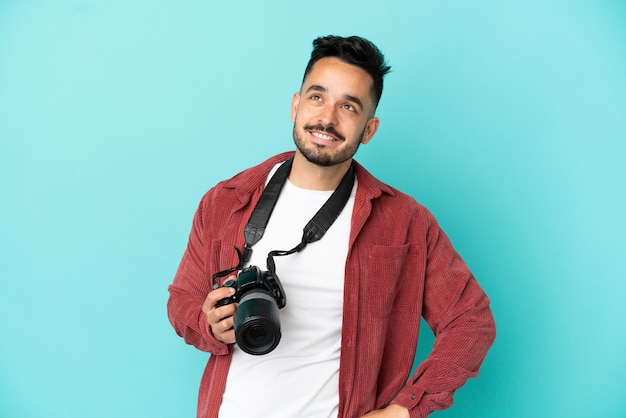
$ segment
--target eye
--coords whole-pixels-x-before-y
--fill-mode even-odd
[[[311,100],[316,101],[321,101],[322,99],[320,95],[312,95],[311,98]]]
[[[344,104],[342,107],[347,110],[351,112],[356,112],[356,108],[353,105],[349,104]]]

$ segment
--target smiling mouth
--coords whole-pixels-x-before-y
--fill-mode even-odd
[[[333,127],[326,127],[319,125],[315,126],[306,126],[303,128],[313,136],[319,139],[326,141],[343,141],[346,139],[342,135],[337,132]]]
[[[317,138],[324,140],[331,141],[338,141],[338,139],[333,136],[322,133],[318,131],[309,131],[311,134]]]

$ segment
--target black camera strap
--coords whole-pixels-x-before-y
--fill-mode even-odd
[[[280,166],[269,181],[257,203],[244,230],[245,246],[243,252],[235,247],[239,257],[239,266],[213,274],[213,289],[218,288],[216,278],[226,276],[242,268],[244,264],[248,262],[252,253],[252,247],[262,238],[281,191],[286,182],[292,166],[293,157]],[[267,259],[267,267],[270,274],[275,274],[275,265],[273,257],[289,255],[300,251],[305,248],[307,244],[320,240],[341,213],[348,201],[353,187],[355,178],[353,165],[352,163],[338,186],[329,198],[308,223],[304,228],[301,242],[295,247],[290,250],[276,250],[269,253]]]
[[[348,170],[335,190],[324,204],[307,224],[303,229],[303,235],[300,243],[290,250],[275,250],[270,252],[267,257],[267,268],[270,273],[275,274],[275,265],[273,257],[278,256],[286,256],[302,250],[310,243],[320,240],[335,221],[342,211],[349,199],[354,183],[354,171],[352,163]],[[280,190],[275,194],[273,189],[269,192],[273,194],[268,199],[268,202],[271,197],[272,211],[276,203]],[[264,226],[260,232],[262,237],[262,235],[269,219],[270,211],[267,215],[262,211]],[[286,173],[276,180],[281,182],[280,189],[286,181],[289,171],[285,170]],[[253,243],[249,242],[246,236],[246,247],[250,253]],[[293,157],[283,164],[279,169],[288,163],[290,170]],[[258,202],[250,220],[255,216],[256,210],[259,206]],[[278,170],[270,181],[277,177]],[[257,243],[260,237],[254,242]]]
[[[262,237],[270,217],[274,209],[281,191],[291,170],[293,157],[281,164],[266,186],[253,211],[247,224],[244,229],[245,246],[243,252],[243,263],[249,262],[252,252],[252,246],[256,244]]]

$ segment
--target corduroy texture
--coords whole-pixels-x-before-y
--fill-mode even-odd
[[[359,417],[372,410],[394,403],[408,407],[411,417],[426,417],[430,412],[447,408],[453,403],[452,394],[471,377],[475,377],[484,358],[495,337],[495,327],[488,299],[432,215],[412,198],[378,181],[361,166],[355,163],[358,186],[352,220],[349,251],[345,269],[344,305],[339,385],[339,417]],[[204,196],[195,215],[189,241],[173,283],[169,288],[168,315],[175,330],[187,343],[211,354],[200,385],[197,416],[203,418],[217,417],[231,359],[232,348],[214,338],[201,307],[211,287],[211,274],[236,265],[237,257],[232,245],[243,246],[243,229],[261,193],[270,168],[292,156],[291,152],[276,156],[217,185]],[[409,376],[416,350],[421,316],[426,320],[437,337],[429,357]]]

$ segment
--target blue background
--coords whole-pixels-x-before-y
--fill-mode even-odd
[[[378,113],[382,126],[373,141],[359,150],[357,159],[383,180],[414,196],[434,213],[491,298],[499,336],[478,376],[456,393],[454,406],[437,417],[626,417],[626,302],[626,221],[626,3],[620,0],[422,1],[213,2],[196,0],[172,1],[1,0],[0,11],[0,417],[193,417],[197,390],[207,355],[185,345],[174,333],[166,318],[167,290],[184,249],[193,213],[202,194],[218,181],[283,150],[292,149],[290,99],[299,86],[313,38],[330,33],[365,36],[379,45],[392,65]],[[433,339],[426,329],[417,359],[425,356]]]

